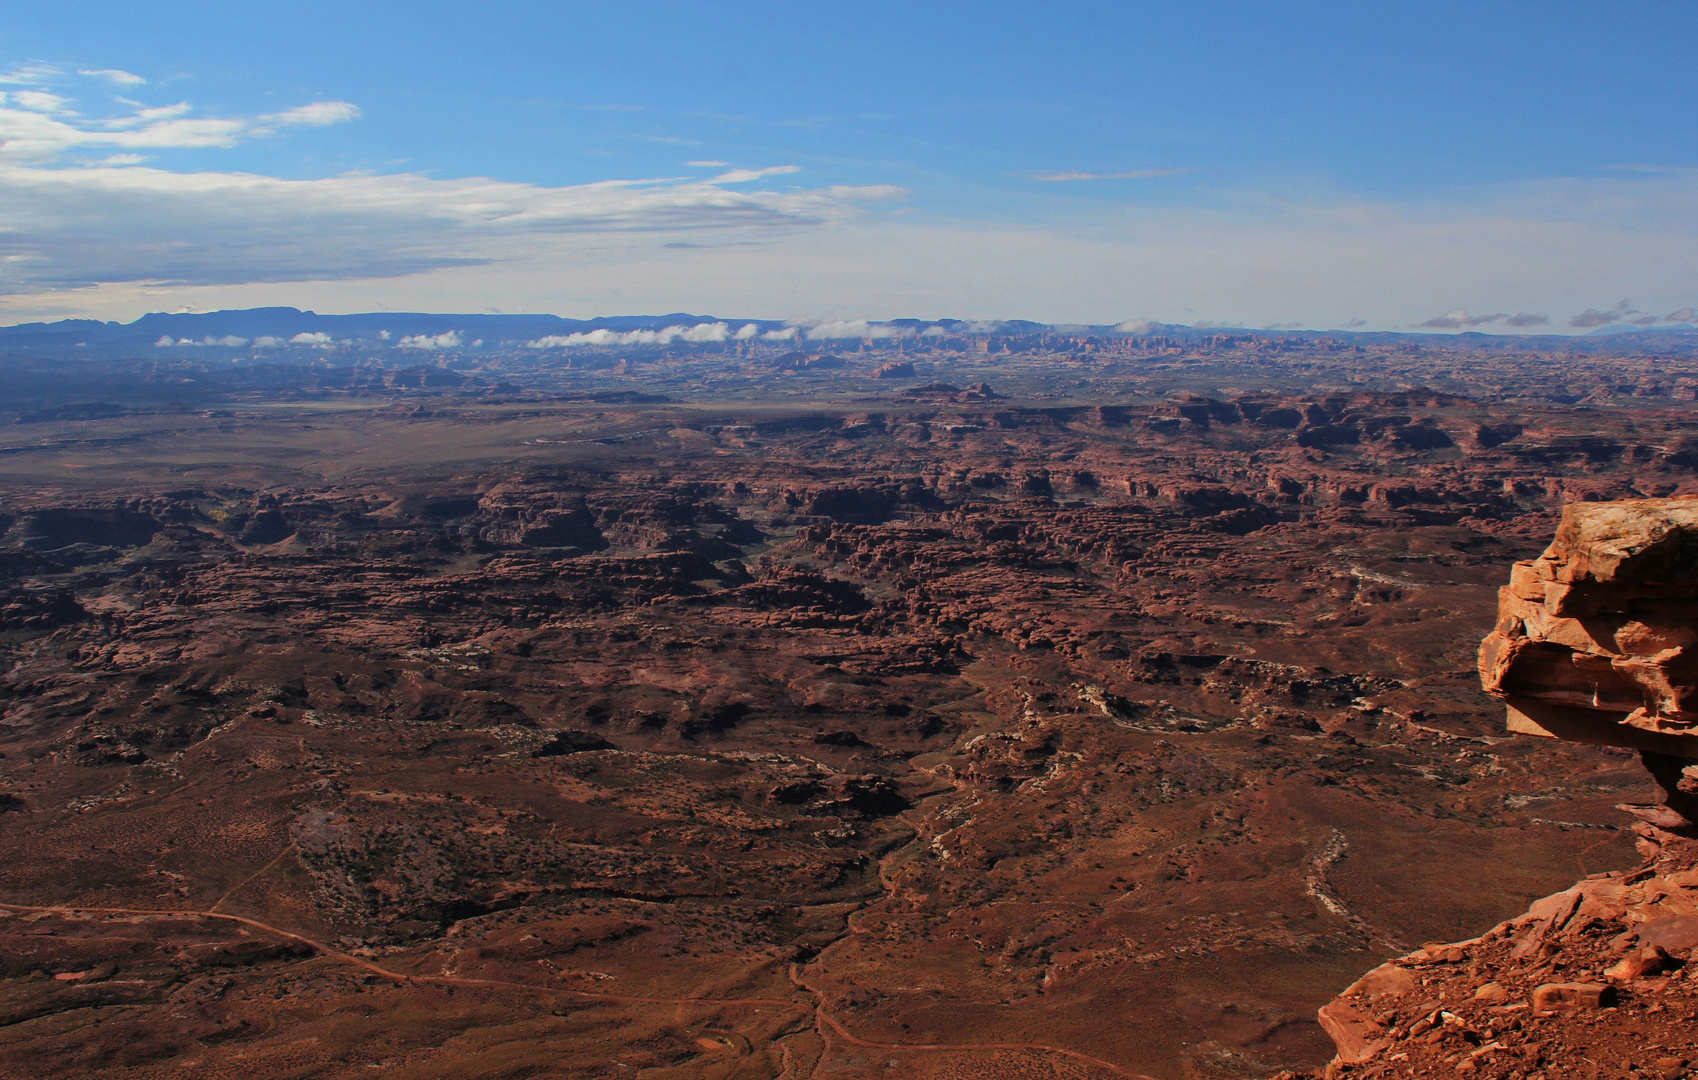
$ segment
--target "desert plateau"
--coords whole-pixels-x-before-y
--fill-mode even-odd
[[[1698,495],[1698,363],[1682,336],[1530,350],[1303,335],[1090,338],[1009,332],[926,345],[902,338],[831,349],[715,343],[416,361],[332,355],[291,363],[89,360],[76,387],[11,362],[0,452],[0,1075],[11,1077],[1237,1078],[1316,1070],[1378,1076],[1395,1047],[1355,1060],[1374,1038],[1452,1029],[1337,998],[1371,969],[1418,973],[1426,996],[1525,993],[1506,973],[1509,930],[1455,947],[1601,880],[1645,905],[1644,823],[1615,807],[1663,799],[1635,749],[1512,733],[1475,668],[1512,566],[1544,551],[1566,508]],[[1544,1075],[1611,1075],[1698,1053],[1687,1034]],[[1698,891],[1680,836],[1661,832],[1663,892]],[[1468,1060],[1479,1076],[1534,1076],[1532,1061],[1491,1054]],[[1691,1018],[1682,982],[1659,1015]]]

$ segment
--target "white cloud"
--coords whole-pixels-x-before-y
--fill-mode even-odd
[[[568,335],[548,335],[525,343],[525,347],[536,349],[569,348],[587,346],[615,345],[621,343],[624,335],[605,329],[599,329],[594,331],[573,333]]]
[[[36,61],[15,66],[0,76],[0,84],[49,84],[64,77],[65,72],[56,66]]]
[[[1419,327],[1433,329],[1450,329],[1471,328],[1503,321],[1511,319],[1507,313],[1499,313],[1480,315],[1475,315],[1466,310],[1457,309],[1421,322]]]
[[[1610,325],[1627,319],[1631,316],[1640,314],[1639,310],[1631,305],[1630,301],[1623,299],[1614,308],[1607,310],[1590,308],[1571,318],[1568,325],[1572,327],[1586,329]]]
[[[147,107],[137,107],[132,113],[106,118],[100,121],[101,126],[112,129],[131,129],[163,120],[181,117],[192,111],[190,105],[184,101],[170,105]]]
[[[726,184],[750,182],[770,176],[794,173],[800,171],[799,166],[786,165],[760,169],[734,169],[714,177],[709,182],[715,184]]]
[[[460,348],[462,344],[462,336],[459,331],[453,330],[435,335],[411,335],[403,337],[399,343],[399,347],[431,351],[440,351]]]
[[[143,85],[148,81],[139,75],[119,69],[83,69],[76,73],[82,76],[101,79],[115,86],[127,88],[135,88]]]
[[[1117,332],[1133,335],[1141,335],[1148,334],[1152,328],[1151,322],[1143,319],[1128,319],[1117,324],[1114,328]]]
[[[694,167],[709,168],[724,167],[728,166],[729,162],[718,160],[694,160],[686,162],[686,166]]]
[[[759,334],[759,328],[757,324],[752,323],[748,323],[739,328],[733,336],[734,340],[742,341],[749,340],[755,337]]]
[[[209,335],[199,340],[184,338],[173,339],[168,335],[163,335],[155,343],[155,347],[240,347],[248,344],[249,339],[233,335],[214,338]]]
[[[679,325],[665,327],[659,330],[640,329],[626,332],[620,332],[602,328],[593,331],[572,333],[568,335],[551,335],[528,342],[526,347],[541,349],[631,345],[640,344],[665,346],[675,341],[701,343],[726,341],[729,336],[729,328],[723,321],[689,326]]]
[[[279,337],[267,335],[263,335],[256,338],[253,343],[254,346],[261,349],[278,347],[284,344],[284,340]]]
[[[1155,178],[1183,174],[1196,171],[1188,168],[1169,168],[1161,169],[1138,170],[1108,173],[1097,173],[1074,171],[1043,172],[1032,174],[1032,179],[1047,182],[1061,182]]]
[[[261,122],[281,126],[322,126],[351,121],[359,118],[361,114],[357,106],[343,101],[323,101],[293,108],[281,112],[260,117]]]
[[[766,332],[761,335],[763,340],[772,341],[786,341],[793,340],[800,334],[800,328],[793,326]]]
[[[863,319],[826,322],[806,329],[806,337],[811,340],[856,339],[892,339],[904,336],[905,328],[872,323]]]
[[[721,321],[709,324],[700,324],[683,330],[679,337],[683,340],[691,342],[724,342],[728,336],[728,326]]]
[[[255,118],[190,118],[191,107],[187,103],[137,108],[104,116],[81,119],[69,111],[70,99],[42,90],[21,90],[8,92],[0,103],[0,163],[47,165],[74,150],[95,147],[113,147],[121,149],[191,149],[228,148],[248,139],[271,135],[280,127],[321,126],[356,119],[358,108],[346,102],[319,102]]]
[[[323,332],[300,332],[289,339],[289,344],[295,345],[318,346],[329,346],[336,343],[330,334]]]
[[[73,104],[71,99],[50,92],[37,90],[17,90],[0,96],[3,99],[28,111],[50,115],[70,112],[69,106]]]

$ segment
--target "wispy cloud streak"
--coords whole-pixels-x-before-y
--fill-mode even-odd
[[[1189,168],[1168,168],[1139,170],[1105,173],[1098,173],[1079,171],[1063,171],[1039,172],[1031,175],[1031,179],[1046,182],[1064,182],[1139,179],[1146,179],[1185,174],[1196,171]]]

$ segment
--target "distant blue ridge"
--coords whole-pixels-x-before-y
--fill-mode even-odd
[[[325,315],[285,306],[197,313],[151,313],[129,323],[77,319],[0,327],[0,342],[9,345],[64,345],[76,342],[109,345],[150,345],[161,336],[196,340],[234,335],[251,339],[266,336],[288,338],[300,333],[329,333],[333,338],[378,342],[380,332],[388,331],[393,339],[416,335],[434,336],[456,330],[467,336],[507,342],[603,329],[621,332],[722,321],[711,317],[680,313],[651,316],[622,316],[577,320],[548,315],[442,314],[395,312]],[[771,320],[752,320],[767,330],[784,324]]]
[[[514,346],[536,339],[604,329],[619,332],[722,322],[735,329],[752,322],[764,332],[788,325],[781,321],[677,313],[573,319],[544,314],[453,314],[388,311],[329,316],[288,306],[194,313],[151,313],[127,323],[79,319],[0,326],[0,350],[69,350],[84,346],[93,349],[149,350],[141,355],[209,355],[205,352],[154,350],[160,337],[196,341],[228,337],[288,339],[303,333],[319,333],[366,348],[395,347],[402,338],[460,332],[467,346],[481,338],[487,346]],[[1626,338],[1640,338],[1646,345],[1698,347],[1698,329],[1688,325],[1651,328],[1607,327],[1588,335],[1503,335],[1475,332],[1457,334],[1335,330],[1265,330],[1152,323],[1135,335],[1110,325],[1057,327],[1025,320],[993,321],[994,329],[969,330],[965,320],[902,318],[880,324],[916,331],[939,324],[957,335],[1013,337],[1057,333],[1068,336],[1139,337],[1161,336],[1174,341],[1201,341],[1220,336],[1300,341],[1324,338],[1362,344],[1416,343],[1434,347],[1551,349],[1587,351],[1622,347]],[[797,347],[827,349],[848,347],[849,339],[797,342]]]

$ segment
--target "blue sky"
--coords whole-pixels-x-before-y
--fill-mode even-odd
[[[1698,82],[1693,78],[1698,6],[1688,3],[1067,4],[311,3],[71,3],[12,6],[0,24],[0,320],[278,303],[327,309],[538,310],[577,315],[673,310],[779,318],[1018,317],[1075,323],[1147,318],[1191,323],[1561,331],[1679,316],[1698,299]]]

